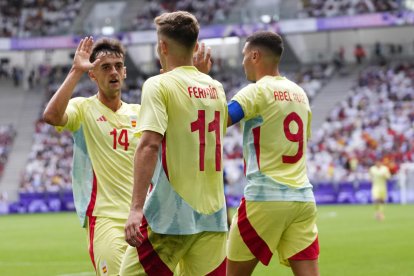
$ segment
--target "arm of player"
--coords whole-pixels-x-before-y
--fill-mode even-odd
[[[209,47],[207,48],[207,52],[206,52],[204,43],[201,43],[201,45],[198,49],[197,53],[194,55],[193,59],[193,63],[196,68],[201,72],[207,74],[210,72],[212,64],[211,55],[211,48]]]
[[[236,101],[230,101],[228,105],[228,117],[227,126],[230,126],[237,123],[244,118],[244,113],[242,108],[240,104]]]
[[[50,100],[45,109],[43,115],[44,121],[55,126],[64,126],[68,120],[67,114],[65,113],[68,103],[77,84],[84,73],[93,68],[101,61],[97,59],[92,63],[88,62],[92,51],[93,39],[92,37],[86,37],[81,40],[75,53],[72,67],[65,80]]]
[[[136,247],[140,245],[143,237],[139,229],[143,215],[143,209],[149,186],[153,175],[157,160],[158,151],[162,141],[163,137],[161,134],[151,131],[144,131],[141,138],[135,154],[134,163],[134,183],[130,213],[125,228],[125,241],[132,246]]]

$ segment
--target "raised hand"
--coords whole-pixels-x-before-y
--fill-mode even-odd
[[[193,58],[193,63],[196,68],[201,72],[207,74],[210,72],[212,64],[211,57],[211,48],[209,47],[207,48],[207,52],[206,52],[204,43],[201,43],[201,45],[196,53]]]
[[[92,64],[89,60],[90,56],[92,52],[92,47],[94,42],[92,37],[86,37],[80,41],[74,56],[73,67],[84,72],[94,68],[100,61],[100,59],[96,59]]]

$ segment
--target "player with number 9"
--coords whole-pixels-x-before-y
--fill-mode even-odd
[[[256,32],[248,37],[242,53],[244,57],[243,64],[247,79],[255,83],[247,86],[237,93],[229,104],[229,125],[242,121],[243,133],[243,148],[246,170],[247,183],[241,203],[231,225],[228,244],[228,275],[250,275],[259,261],[267,266],[275,250],[279,255],[279,260],[283,264],[291,267],[295,275],[318,275],[318,260],[319,249],[316,224],[316,209],[312,186],[306,174],[306,150],[307,140],[310,136],[311,112],[305,92],[296,84],[284,77],[280,76],[278,66],[283,50],[283,44],[280,36],[272,32]]]
[[[125,53],[123,48],[118,40],[103,38],[94,44],[92,37],[86,37],[81,40],[75,53],[73,65],[65,80],[49,102],[44,112],[44,119],[47,123],[57,126],[58,130],[68,130],[74,133],[74,152],[72,176],[72,185],[76,210],[82,226],[87,230],[89,253],[97,275],[118,275],[121,263],[127,244],[124,239],[124,226],[128,216],[132,190],[133,176],[133,158],[138,140],[133,134],[136,127],[140,108],[139,104],[129,104],[121,101],[121,89],[126,73],[126,69],[124,65]],[[88,73],[91,80],[96,83],[98,90],[97,94],[91,97],[77,97],[70,99],[77,85],[84,73]]]

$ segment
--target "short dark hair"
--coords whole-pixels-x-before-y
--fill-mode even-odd
[[[101,38],[94,43],[89,61],[92,63],[97,59],[97,57],[100,53],[111,54],[116,55],[114,56],[125,58],[125,48],[124,48],[119,40],[112,38]]]
[[[246,43],[248,42],[250,46],[254,46],[263,47],[265,48],[271,52],[276,56],[280,58],[282,55],[284,47],[283,46],[283,41],[280,35],[277,34],[273,32],[267,31],[260,31],[254,33],[247,38]]]
[[[184,11],[175,11],[177,12],[164,13],[154,19],[154,23],[156,24],[158,33],[167,37],[179,43],[189,49],[195,46],[197,41],[200,27],[198,22],[194,15],[188,12]]]

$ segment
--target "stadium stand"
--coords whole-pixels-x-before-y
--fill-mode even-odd
[[[239,1],[235,0],[229,0],[221,1],[217,0],[203,1],[180,0],[168,1],[162,0],[164,1],[150,1],[145,4],[134,18],[133,23],[130,27],[131,29],[140,30],[154,29],[153,18],[164,12],[168,12],[176,10],[184,10],[193,13],[198,19],[200,24],[207,25],[214,23],[221,23],[225,22],[231,12],[232,7]]]
[[[298,17],[326,17],[343,16],[347,15],[349,16],[361,14],[380,12],[385,12],[398,11],[400,7],[400,1],[396,0],[355,0],[357,1],[343,0],[338,1],[336,0],[330,0],[326,1],[318,0],[301,0],[302,8],[298,13]]]
[[[361,72],[354,86],[350,91],[347,98],[339,103],[331,110],[330,114],[319,130],[315,133],[315,137],[309,145],[310,159],[308,163],[310,176],[315,182],[322,181],[331,181],[336,182],[369,180],[368,169],[378,159],[382,159],[386,165],[390,168],[392,173],[396,173],[401,163],[414,161],[414,131],[411,126],[414,122],[414,106],[413,102],[414,88],[414,65],[411,61],[382,67],[376,66],[370,66]]]
[[[20,1],[4,1],[0,1],[0,37],[25,37],[36,36],[57,35],[68,32],[71,27],[72,23],[78,14],[82,5],[83,0],[68,0],[46,1],[18,0]]]

